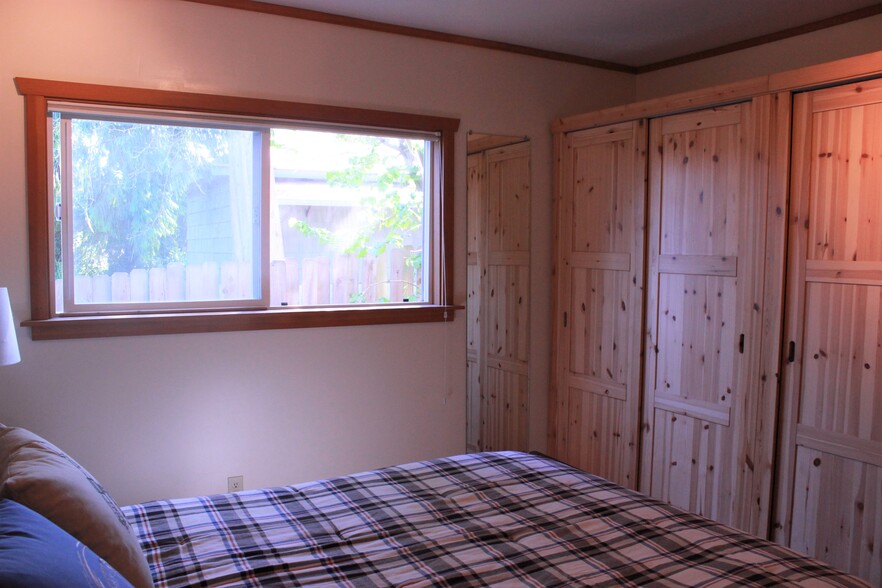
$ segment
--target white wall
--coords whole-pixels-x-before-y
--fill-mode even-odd
[[[770,74],[876,51],[882,50],[882,14],[872,17],[759,46],[691,63],[639,75],[637,81],[636,100],[642,100]]]
[[[121,503],[225,491],[227,475],[244,474],[246,487],[285,484],[465,450],[465,321],[460,312],[455,323],[33,342],[27,329],[18,329],[23,363],[0,369],[0,422],[31,428],[67,450],[100,479]],[[16,320],[29,318],[23,112],[23,99],[14,92],[13,76],[260,97],[451,116],[463,120],[457,142],[455,250],[456,302],[465,303],[465,137],[468,130],[531,137],[533,150],[532,419],[531,446],[544,448],[548,370],[551,236],[551,147],[549,125],[554,118],[632,100],[635,86],[633,76],[516,55],[171,0],[0,0],[0,286],[9,286]]]

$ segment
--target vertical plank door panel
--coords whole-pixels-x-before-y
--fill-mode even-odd
[[[523,142],[485,151],[483,212],[485,225],[480,265],[482,341],[480,355],[481,406],[480,449],[488,451],[499,450],[527,450],[529,443],[529,351],[530,229],[531,186],[530,177],[530,144]]]
[[[771,97],[767,96],[743,103],[655,119],[650,124],[650,162],[648,238],[647,327],[641,490],[697,513],[759,535],[765,535],[771,494],[772,440],[762,441],[774,421],[774,404],[761,395],[761,353],[770,144]]]
[[[882,193],[882,81],[875,80],[799,94],[794,98],[794,129],[785,336],[794,353],[783,369],[780,467],[778,474],[779,499],[776,508],[775,539],[877,584],[882,584],[882,388]]]
[[[559,195],[556,207],[555,314],[553,324],[553,358],[549,423],[549,452],[555,457],[627,487],[637,488],[640,370],[642,315],[646,140],[645,124],[636,121],[570,133],[561,137]]]
[[[485,157],[483,152],[468,155],[467,164],[467,336],[466,356],[467,370],[466,451],[475,452],[480,451],[481,413],[481,352],[482,348],[481,283],[482,270],[481,257],[484,247],[484,205]]]

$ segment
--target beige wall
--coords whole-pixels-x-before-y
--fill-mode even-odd
[[[39,342],[31,342],[28,329],[18,329],[23,363],[0,369],[0,422],[31,428],[64,448],[95,474],[121,503],[224,491],[228,475],[244,474],[246,487],[284,484],[465,450],[465,322],[461,312],[454,323]],[[532,58],[172,0],[0,0],[0,286],[9,287],[17,320],[29,318],[23,119],[23,99],[15,93],[12,78],[18,76],[315,102],[460,117],[462,122],[457,141],[455,278],[457,303],[465,303],[465,134],[469,130],[531,137],[533,149],[533,268],[532,447],[544,448],[550,304],[551,145],[548,123],[556,117],[628,101],[634,96],[633,76]]]
[[[882,50],[882,14],[873,17],[728,54],[637,76],[636,100],[642,100],[765,75],[876,51]]]

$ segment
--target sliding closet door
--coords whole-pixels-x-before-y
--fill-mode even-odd
[[[637,484],[639,424],[640,356],[642,306],[645,190],[646,128],[640,121],[570,133],[563,137],[556,225],[556,265],[553,367],[550,408],[549,451],[554,457],[633,489]]]
[[[484,266],[482,300],[483,333],[482,410],[481,444],[483,450],[527,450],[529,441],[528,429],[529,387],[528,369],[529,349],[530,229],[530,143],[523,143],[486,151],[486,262]]]
[[[530,143],[522,142],[471,154],[468,160],[468,320],[467,366],[468,370],[467,445],[468,451],[527,450],[529,442],[529,304],[530,268]]]
[[[467,182],[467,334],[466,360],[467,364],[467,431],[466,448],[467,452],[480,452],[481,418],[481,352],[482,348],[481,319],[481,279],[482,267],[481,256],[485,247],[484,243],[486,207],[484,203],[485,157],[483,152],[468,154],[467,167],[468,173]]]
[[[648,224],[647,327],[641,490],[686,509],[763,536],[768,522],[774,405],[763,398],[761,360],[764,251],[768,191],[769,137],[772,97],[765,97],[749,102],[652,120],[650,134],[650,200]]]
[[[795,548],[876,583],[882,583],[882,322],[882,82],[877,80],[798,95],[794,103],[794,133],[785,340],[790,350],[784,367],[782,436],[776,538]]]

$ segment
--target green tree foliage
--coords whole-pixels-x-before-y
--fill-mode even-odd
[[[420,238],[413,239],[422,229],[424,201],[423,189],[425,141],[386,137],[344,135],[344,140],[362,143],[368,148],[366,154],[350,157],[348,169],[327,173],[328,184],[360,189],[365,186],[376,186],[376,191],[365,190],[361,204],[369,209],[371,222],[365,225],[353,242],[345,246],[345,252],[361,257],[382,255],[388,248],[400,248],[410,241],[422,242]],[[408,261],[409,266],[419,269],[422,262],[422,250],[416,249]]]
[[[149,124],[121,121],[74,119],[71,123],[71,147],[75,264],[75,272],[83,276],[162,266],[174,261],[186,261],[186,210],[187,194],[194,190],[203,190],[211,176],[213,165],[227,153],[222,131],[194,127]]]
[[[61,117],[54,116],[56,203],[60,202],[63,168],[70,161],[72,179],[74,264],[75,274],[91,276],[164,266],[172,262],[187,263],[187,212],[189,197],[209,191],[213,179],[230,167],[230,149],[225,130],[120,120],[76,118],[70,121],[70,155],[62,154]],[[366,220],[355,235],[343,237],[326,228],[312,226],[304,220],[290,219],[290,224],[302,234],[342,252],[361,257],[382,255],[389,250],[416,244],[406,263],[418,273],[422,265],[422,237],[424,209],[425,140],[350,134],[339,134],[333,139],[341,145],[336,153],[356,152],[341,169],[326,172],[327,184],[358,191],[361,213]],[[56,223],[56,268],[61,272],[61,225]],[[294,147],[275,140],[275,132],[271,148],[297,151]]]

